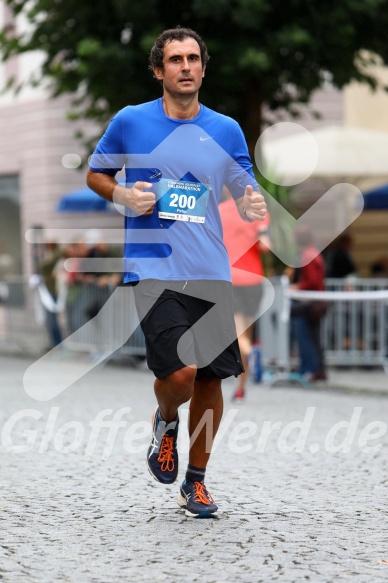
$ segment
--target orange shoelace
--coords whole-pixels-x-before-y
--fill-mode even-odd
[[[206,488],[202,482],[194,482],[195,490],[194,501],[208,505],[212,502],[214,502],[214,500],[210,493],[211,492],[208,492]],[[206,496],[209,496],[211,500],[210,501],[208,497]]]
[[[163,434],[161,442],[159,455],[157,461],[161,463],[161,471],[163,472],[168,471],[172,472],[174,469],[174,460],[173,456],[174,438],[167,435],[168,434]]]

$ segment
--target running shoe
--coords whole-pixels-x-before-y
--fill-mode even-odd
[[[216,517],[217,515],[218,506],[214,502],[213,498],[205,486],[202,482],[188,482],[184,481],[181,486],[178,498],[178,504],[185,509],[186,516],[197,518],[207,518]]]
[[[321,371],[322,372],[316,372],[312,374],[310,380],[311,382],[320,381],[327,381],[328,379],[326,373]]]
[[[153,427],[152,440],[147,455],[147,462],[148,468],[152,476],[158,481],[164,484],[170,484],[176,481],[178,470],[178,462],[177,439],[179,422],[179,418],[169,423],[167,423],[161,419],[158,406],[154,412],[152,422]]]
[[[244,400],[245,396],[245,392],[244,388],[237,388],[232,397],[232,401],[240,401]]]

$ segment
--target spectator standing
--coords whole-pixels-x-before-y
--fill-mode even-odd
[[[122,278],[121,274],[112,271],[112,260],[120,256],[120,253],[115,249],[107,244],[101,231],[92,229],[87,232],[85,236],[85,242],[88,247],[86,256],[80,263],[81,280],[84,288],[85,308],[85,314],[88,320],[95,317],[110,296],[114,289],[121,282]],[[88,268],[88,259],[94,260],[98,260],[98,272],[92,271],[93,267]]]
[[[328,264],[327,269],[327,277],[332,278],[345,278],[350,275],[356,274],[356,267],[351,255],[352,239],[349,234],[343,234],[334,241],[330,247],[330,250],[327,261]]]
[[[61,344],[63,338],[61,328],[58,319],[58,314],[56,308],[56,304],[58,297],[57,274],[57,267],[58,263],[63,257],[64,250],[59,247],[57,243],[54,242],[45,244],[45,253],[43,258],[40,263],[39,268],[42,279],[47,292],[52,301],[47,303],[44,307],[47,331],[48,331],[50,344],[49,350]]]
[[[73,333],[81,327],[87,320],[84,312],[85,309],[82,292],[82,287],[84,280],[84,276],[79,270],[79,266],[81,265],[82,259],[86,257],[89,250],[87,245],[82,238],[68,245],[66,249],[66,256],[73,259],[73,271],[66,271],[65,277],[68,290],[66,301],[66,308],[67,330],[69,335]]]
[[[244,400],[246,389],[246,384],[249,372],[248,361],[252,347],[254,332],[254,322],[257,315],[262,294],[262,281],[264,272],[261,254],[269,251],[270,244],[268,235],[269,217],[268,212],[263,222],[248,223],[242,221],[233,199],[227,193],[227,199],[220,204],[219,208],[223,227],[224,241],[229,257],[231,267],[234,302],[234,316],[240,351],[244,368],[238,379],[238,383],[231,400]]]
[[[292,323],[298,347],[300,363],[298,372],[310,381],[327,380],[323,351],[320,338],[321,320],[326,307],[324,302],[315,300],[309,301],[293,300],[291,310]],[[299,250],[300,266],[293,271],[291,288],[301,290],[324,291],[325,287],[325,264],[322,256],[314,245],[314,239],[311,229],[306,226],[299,226],[295,232],[295,240]]]

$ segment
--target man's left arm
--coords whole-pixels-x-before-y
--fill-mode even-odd
[[[266,205],[263,195],[259,192],[259,187],[253,173],[251,161],[244,135],[239,125],[236,122],[233,128],[233,146],[230,151],[231,161],[227,174],[226,186],[228,187],[234,199],[241,218],[246,221],[251,222],[264,219],[266,212]]]

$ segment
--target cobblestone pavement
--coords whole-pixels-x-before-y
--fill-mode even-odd
[[[387,424],[388,396],[360,395],[295,388],[273,388],[251,385],[246,403],[236,406],[229,401],[234,385],[232,379],[224,383],[226,403],[222,436],[209,465],[207,483],[221,509],[218,520],[189,520],[176,503],[178,484],[166,487],[152,480],[147,471],[144,458],[149,439],[150,417],[154,404],[151,373],[108,364],[93,371],[52,401],[40,402],[26,396],[21,380],[29,362],[23,359],[0,357],[1,438],[0,580],[6,582],[75,582],[80,583],[135,582],[304,582],[382,582],[388,580],[387,493]],[[115,427],[98,427],[97,414],[107,422],[117,414]],[[183,475],[187,454],[182,439],[180,479]],[[57,374],[61,375],[61,361],[57,364]],[[272,423],[272,434],[265,429]],[[286,451],[294,446],[300,451]]]

